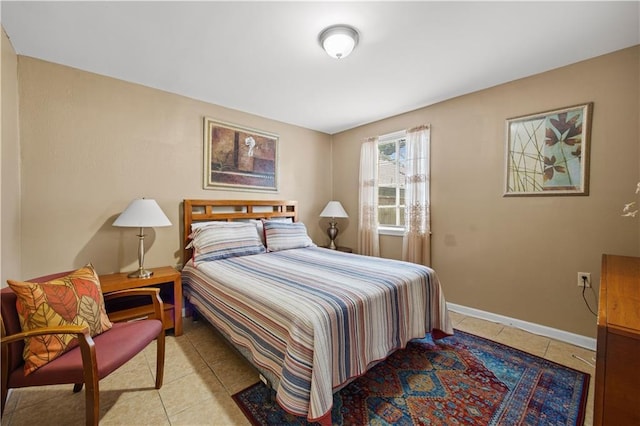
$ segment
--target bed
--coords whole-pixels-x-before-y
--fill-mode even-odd
[[[276,401],[289,413],[325,424],[329,424],[333,393],[415,338],[421,338],[430,333],[439,338],[453,333],[444,297],[436,273],[431,269],[421,265],[336,251],[318,247],[308,238],[304,224],[299,222],[296,201],[246,200],[188,200],[184,201],[184,266],[182,273],[184,293],[188,304],[211,323],[259,370],[276,392]]]

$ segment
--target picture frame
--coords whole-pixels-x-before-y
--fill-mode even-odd
[[[589,170],[591,127],[593,103],[592,102],[544,112],[506,119],[506,171],[504,196],[546,196],[569,195],[589,195]]]
[[[279,135],[205,117],[204,122],[204,150],[203,185],[204,189],[224,189],[246,191],[259,191],[278,192],[278,151]]]

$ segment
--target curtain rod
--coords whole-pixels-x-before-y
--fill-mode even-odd
[[[407,133],[418,132],[416,131],[426,130],[430,128],[428,124],[422,124],[415,127],[404,130]],[[373,136],[375,137],[370,137],[364,138],[365,142],[372,142],[378,140],[379,140],[380,136]],[[394,137],[398,134],[401,134],[403,131],[398,131],[383,135],[386,137]]]
[[[407,132],[415,132],[429,129],[429,125],[427,124],[424,124],[408,129]]]

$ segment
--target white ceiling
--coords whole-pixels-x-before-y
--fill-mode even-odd
[[[616,2],[308,2],[18,2],[2,1],[0,19],[17,53],[132,82],[331,134],[447,99],[628,47],[640,43],[640,3],[636,1]],[[339,23],[353,25],[360,33],[360,42],[350,57],[340,60],[330,58],[320,47],[317,36],[325,27]]]

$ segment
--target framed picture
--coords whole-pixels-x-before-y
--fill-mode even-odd
[[[218,121],[205,117],[204,122],[204,189],[227,189],[251,191],[277,191],[278,135]]]
[[[505,196],[566,195],[589,195],[589,169],[590,131],[593,102],[541,113],[507,119],[506,182]]]

